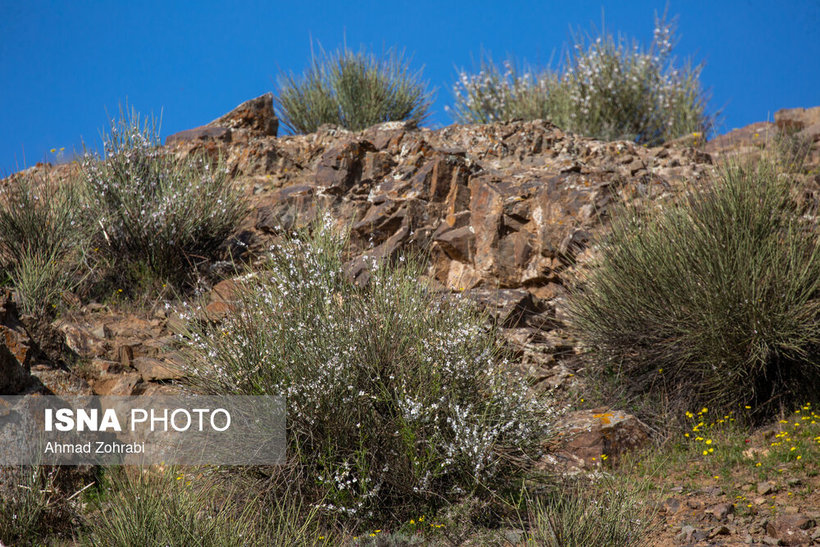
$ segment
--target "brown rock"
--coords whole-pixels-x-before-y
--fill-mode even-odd
[[[92,387],[93,393],[97,395],[104,396],[108,395],[115,396],[130,396],[135,394],[135,390],[137,385],[141,379],[140,375],[135,373],[121,373],[123,374],[105,375],[93,382]]]
[[[756,489],[757,493],[762,496],[768,495],[775,492],[775,485],[771,482],[768,481],[758,482]]]
[[[209,123],[206,127],[218,127],[245,130],[264,136],[276,136],[278,129],[278,118],[274,115],[273,100],[273,94],[269,92],[256,98],[243,102],[230,112]]]
[[[729,503],[720,503],[722,504],[717,504],[707,509],[706,509],[705,513],[712,515],[716,519],[721,521],[727,518],[727,516],[734,513],[734,506]]]
[[[88,396],[93,395],[92,389],[85,380],[70,372],[61,369],[57,369],[49,367],[35,367],[32,371],[32,375],[39,380],[46,393],[69,396]]]
[[[773,522],[769,522],[766,527],[766,531],[767,535],[778,539],[782,545],[808,545],[812,541],[810,536],[806,531],[814,526],[815,522],[804,515],[788,515],[780,516]]]
[[[182,372],[173,366],[157,359],[145,357],[141,357],[133,359],[132,365],[140,374],[141,379],[146,382],[151,381],[156,381],[177,380],[183,377]]]
[[[571,412],[561,419],[557,427],[565,439],[560,451],[570,456],[582,466],[589,466],[601,461],[603,456],[614,458],[621,454],[644,446],[648,440],[646,428],[637,418],[622,411],[604,408]]]
[[[7,292],[0,296],[0,395],[11,395],[21,392],[29,381],[30,377],[31,360],[35,350],[34,346],[19,318],[16,306],[13,301],[11,293]]]
[[[463,297],[477,304],[479,310],[487,313],[500,327],[512,328],[524,325],[529,317],[541,311],[528,291],[521,289],[471,289],[463,292]]]
[[[167,145],[172,145],[187,141],[200,140],[212,140],[221,141],[227,143],[231,142],[231,130],[227,127],[203,126],[178,132],[167,137],[165,143]]]
[[[820,124],[820,106],[810,108],[804,108],[784,109],[780,110],[775,113],[775,124],[782,130],[793,132],[798,132],[817,124]]]
[[[347,193],[361,180],[364,167],[364,160],[367,153],[374,150],[372,144],[366,141],[351,141],[336,146],[323,154],[317,167],[315,177],[315,185],[327,194],[341,195]]]

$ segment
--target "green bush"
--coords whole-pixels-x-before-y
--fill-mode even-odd
[[[820,371],[820,321],[820,242],[817,229],[800,216],[790,194],[790,180],[782,177],[771,163],[763,161],[755,165],[725,167],[716,183],[682,199],[678,203],[648,212],[627,208],[613,213],[611,234],[601,247],[600,261],[573,300],[574,323],[578,333],[631,393],[653,403],[668,401],[677,414],[704,406],[719,413],[747,405],[766,415],[782,405],[805,402],[803,397],[816,398]]]
[[[146,270],[161,279],[182,282],[186,281],[197,264],[213,257],[217,249],[236,227],[246,211],[246,203],[240,191],[231,185],[226,168],[221,160],[216,162],[204,157],[192,157],[181,159],[160,149],[160,139],[154,119],[141,122],[139,115],[132,111],[129,115],[121,114],[120,119],[112,121],[110,132],[104,139],[104,154],[101,159],[87,154],[82,163],[89,205],[99,213],[100,247],[106,250],[119,269]]]
[[[24,175],[11,178],[0,194],[0,254],[25,312],[40,315],[50,312],[59,304],[62,293],[73,289],[81,280],[81,269],[90,238],[89,222],[73,180],[61,182],[53,180],[47,175]]]
[[[447,301],[418,281],[422,268],[415,263],[397,261],[395,267],[373,262],[370,283],[364,289],[349,282],[342,257],[346,240],[334,234],[328,224],[315,226],[311,232],[275,248],[265,270],[246,276],[239,286],[237,310],[219,324],[193,322],[188,359],[194,383],[208,393],[287,394],[289,448],[295,472],[325,509],[356,520],[388,515],[392,517],[415,515],[423,505],[431,506],[486,487],[511,486],[512,479],[531,462],[549,426],[549,411],[530,396],[526,383],[507,368],[494,332],[461,301]]]
[[[135,545],[156,546],[232,546],[236,545],[288,547],[295,545],[322,545],[327,544],[319,530],[316,512],[303,512],[298,504],[290,500],[265,503],[258,497],[249,499],[247,490],[242,498],[201,476],[194,478],[172,470],[151,474],[139,471],[137,476],[124,470],[114,470],[108,491],[94,503],[96,510],[87,525],[86,542],[93,545],[130,547]]]
[[[700,89],[699,78],[703,66],[689,63],[679,66],[672,55],[674,27],[662,20],[656,20],[654,39],[649,49],[608,34],[593,40],[576,36],[559,70],[519,70],[513,62],[504,63],[503,70],[489,58],[482,59],[480,72],[472,75],[463,70],[459,71],[459,80],[454,86],[455,104],[452,114],[457,123],[487,123],[517,119],[547,119],[566,130],[606,140],[624,139],[653,145],[692,132],[709,132],[713,122],[712,117],[706,114],[706,98]]]
[[[294,133],[312,133],[322,124],[334,124],[353,131],[358,131],[382,122],[406,120],[414,124],[420,124],[427,116],[432,100],[425,83],[421,81],[421,73],[409,73],[409,64],[401,53],[391,50],[381,57],[363,52],[355,53],[345,47],[333,53],[322,52],[311,60],[311,64],[301,77],[280,75],[278,83],[277,111],[284,125]]]

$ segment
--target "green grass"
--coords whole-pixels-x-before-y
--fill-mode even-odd
[[[573,483],[569,482],[545,499],[530,500],[528,512],[528,540],[536,544],[553,547],[615,546],[648,545],[647,535],[652,528],[655,508],[646,490],[646,486],[640,483],[630,484],[612,479],[606,479],[600,482],[592,483],[582,480]]]
[[[708,133],[713,125],[713,117],[706,112],[707,98],[701,90],[699,79],[702,65],[678,64],[672,53],[675,38],[673,24],[656,19],[655,38],[649,48],[610,34],[603,34],[595,39],[576,33],[558,70],[534,68],[508,61],[499,66],[489,56],[483,57],[478,73],[472,74],[460,69],[458,82],[454,85],[455,103],[451,113],[456,123],[487,123],[520,119],[546,119],[566,130],[605,140],[623,139],[653,145],[693,132]]]
[[[303,508],[295,498],[279,500],[269,499],[260,491],[248,489],[242,491],[222,486],[206,475],[186,473],[181,470],[126,469],[112,470],[107,491],[96,497],[93,503],[95,512],[88,519],[85,543],[92,545],[129,547],[134,545],[157,546],[232,546],[237,544],[266,546],[327,545],[331,537],[320,532],[316,511]]]
[[[628,401],[642,401],[644,412],[665,408],[668,414],[681,416],[685,410],[706,407],[716,414],[749,406],[756,421],[768,418],[780,409],[815,397],[820,374],[817,348],[820,341],[820,239],[815,229],[798,213],[791,195],[791,183],[770,162],[762,161],[756,165],[727,166],[714,185],[694,191],[677,202],[648,210],[625,208],[613,212],[611,234],[602,243],[599,261],[572,299],[573,326],[590,350],[588,355],[601,375],[619,384]]]
[[[364,51],[354,52],[344,47],[330,54],[324,51],[312,58],[309,66],[301,76],[280,74],[278,82],[279,91],[276,100],[278,114],[284,125],[294,133],[312,133],[322,124],[333,124],[354,131],[359,131],[378,123],[392,121],[406,121],[418,126],[427,116],[433,98],[421,78],[421,71],[412,74],[403,53],[391,50],[379,57]]]
[[[23,312],[47,317],[59,306],[62,294],[75,288],[83,279],[87,252],[91,233],[89,220],[74,180],[58,181],[51,176],[22,174],[12,177],[0,196],[0,258],[17,293]]]
[[[210,393],[261,394],[287,394],[289,450],[293,472],[301,478],[301,490],[323,500],[323,509],[356,522],[388,517],[392,520],[472,494],[484,495],[487,489],[508,488],[534,460],[550,427],[550,412],[545,403],[530,397],[526,384],[507,366],[496,333],[485,326],[485,321],[458,300],[446,300],[419,281],[423,265],[410,260],[389,264],[372,260],[370,285],[361,288],[348,281],[344,259],[346,239],[337,235],[328,224],[316,224],[311,231],[274,249],[266,267],[241,282],[237,311],[218,324],[191,323],[188,372],[197,388]]]

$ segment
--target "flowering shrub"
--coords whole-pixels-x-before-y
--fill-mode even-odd
[[[645,402],[662,400],[674,404],[670,411],[681,414],[684,409],[705,407],[724,412],[741,404],[754,409],[761,419],[805,394],[811,399],[817,396],[815,387],[820,379],[820,321],[820,238],[814,225],[800,215],[790,195],[790,185],[767,160],[756,165],[726,167],[715,185],[685,198],[674,207],[648,213],[626,208],[613,215],[612,233],[602,246],[599,267],[593,270],[582,290],[576,292],[573,304],[576,328],[596,355],[618,372],[618,381]]]
[[[677,66],[671,54],[673,47],[673,26],[663,20],[657,20],[652,45],[646,50],[634,42],[630,45],[624,38],[607,35],[588,42],[582,37],[576,38],[565,58],[562,70],[521,71],[511,62],[504,63],[503,71],[490,59],[485,59],[478,74],[471,75],[462,70],[454,87],[455,101],[453,116],[458,123],[486,123],[516,119],[547,119],[567,130],[607,140],[626,139],[641,143],[654,144],[692,132],[710,131],[712,120],[706,113],[706,99],[700,89],[699,78],[702,67],[689,64]]]
[[[348,281],[342,258],[345,242],[326,224],[272,249],[267,268],[242,280],[237,310],[217,325],[194,322],[188,336],[188,360],[194,384],[209,393],[287,394],[289,451],[306,488],[317,489],[324,508],[342,515],[365,519],[378,513],[397,515],[419,510],[418,503],[435,503],[509,480],[535,456],[549,422],[547,408],[531,397],[524,381],[509,371],[493,330],[459,301],[445,301],[417,280],[422,268],[406,261],[393,268],[373,262],[371,282],[363,289]]]
[[[202,157],[181,160],[159,149],[160,139],[153,119],[141,124],[139,114],[133,113],[112,122],[110,133],[104,140],[104,158],[87,154],[81,162],[91,208],[98,212],[104,247],[109,249],[113,258],[142,265],[161,278],[181,280],[186,278],[196,263],[210,257],[236,226],[244,214],[246,206],[241,193],[230,185],[227,172],[221,161],[214,162]]]
[[[407,120],[417,125],[426,118],[431,102],[431,96],[420,79],[421,73],[411,74],[402,54],[392,51],[380,59],[362,52],[355,53],[345,48],[337,52],[313,58],[310,66],[300,79],[292,75],[280,76],[277,103],[278,114],[285,126],[295,133],[310,133],[316,131],[319,126],[326,123],[338,125],[356,132],[381,122]]]
[[[0,254],[18,295],[22,309],[27,313],[41,315],[51,311],[59,303],[62,292],[73,288],[81,279],[80,271],[89,240],[90,232],[88,219],[82,206],[80,196],[73,181],[58,182],[50,179],[48,175],[30,175],[24,174],[10,179],[8,185],[0,189]]]

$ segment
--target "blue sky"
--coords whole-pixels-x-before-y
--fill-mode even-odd
[[[141,112],[162,114],[162,136],[207,123],[241,102],[273,89],[278,70],[301,72],[310,58],[311,38],[331,50],[346,40],[353,49],[363,45],[377,51],[393,46],[404,48],[438,93],[430,125],[451,124],[444,107],[452,102],[451,87],[457,66],[470,68],[483,49],[499,60],[509,55],[535,63],[546,63],[568,41],[570,28],[600,27],[603,12],[607,30],[650,42],[655,11],[663,12],[666,2],[630,1],[414,1],[276,2],[81,1],[0,0],[0,176],[43,160],[54,161],[51,148],[80,149],[83,142],[97,146],[109,112],[113,115],[124,100]],[[712,92],[712,107],[724,109],[722,131],[770,118],[780,108],[820,106],[820,1],[735,0],[731,1],[669,0],[669,14],[678,16],[678,56],[706,61],[701,83]]]

